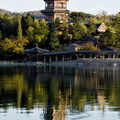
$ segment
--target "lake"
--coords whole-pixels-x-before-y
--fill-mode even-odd
[[[39,66],[1,66],[0,69],[0,120],[94,120],[120,120],[120,67],[107,67],[101,66],[97,67],[88,66],[84,67],[60,66],[43,66],[37,65]]]

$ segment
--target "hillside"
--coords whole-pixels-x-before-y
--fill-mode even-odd
[[[25,15],[29,13],[35,17],[35,18],[40,19],[44,18],[44,15],[39,11],[41,10],[34,11],[22,12],[23,13],[11,12],[7,10],[1,9],[0,10],[0,14],[4,15],[5,14],[11,15],[12,16],[21,15]]]
[[[11,14],[11,12],[3,9],[0,9],[0,14],[4,15],[5,14]]]

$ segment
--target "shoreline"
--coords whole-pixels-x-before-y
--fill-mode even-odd
[[[0,62],[0,66],[25,66],[40,65],[50,65],[55,66],[53,65],[62,66],[120,66],[120,59],[118,58],[112,59],[114,58],[109,59],[111,58],[103,58],[105,59],[101,58],[92,58],[94,59],[90,58],[91,59],[87,58],[89,59],[85,58],[87,59],[81,59],[68,61],[64,61],[50,62],[45,63],[41,62],[22,62],[6,61],[2,61]]]

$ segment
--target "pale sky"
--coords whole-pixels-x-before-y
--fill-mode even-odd
[[[96,14],[95,15],[103,11],[103,10],[107,12],[107,14],[115,14],[119,12],[120,12],[120,0],[69,0],[68,5],[68,10],[72,11],[83,12],[92,14]],[[0,0],[0,9],[4,9],[8,10],[12,12],[23,12],[35,10],[43,10],[45,8],[45,4],[43,0]]]

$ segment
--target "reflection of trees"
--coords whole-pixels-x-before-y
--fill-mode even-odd
[[[112,83],[110,86],[110,90],[109,90],[111,94],[110,94],[108,98],[109,100],[109,104],[112,106],[118,107],[113,109],[116,110],[120,110],[120,91],[119,93],[120,89],[120,78],[119,71],[115,69],[113,69],[113,78],[114,82],[113,80]]]
[[[5,71],[1,71],[3,72],[0,76],[1,76],[0,81],[0,86],[1,84],[0,91],[1,91],[0,96],[1,97],[0,102],[2,106],[0,107],[4,107],[8,108],[9,106],[10,105],[17,108],[24,108],[28,109],[28,110],[33,108],[33,106],[38,104],[38,102],[43,102],[45,98],[45,96],[43,88],[42,89],[41,84],[38,84],[36,88],[35,85],[35,81],[33,85],[33,82],[32,85],[28,83],[28,81],[24,79],[24,72],[20,72],[26,69],[16,68],[10,67],[12,68],[6,68],[6,70]]]
[[[7,109],[10,105],[16,108],[24,108],[27,110],[33,109],[35,107],[40,107],[44,108],[44,118],[47,120],[59,120],[57,119],[65,120],[66,113],[66,109],[70,109],[72,113],[76,111],[83,112],[85,111],[85,105],[87,104],[91,105],[91,110],[95,104],[96,104],[103,109],[107,98],[110,102],[110,105],[116,106],[120,106],[119,99],[120,101],[119,86],[119,75],[118,73],[119,69],[115,68],[94,68],[90,67],[86,68],[58,67],[48,66],[30,66],[32,67],[9,68],[2,70],[1,74],[0,75],[0,107]]]
[[[80,68],[76,69],[75,80],[75,88],[73,90],[73,107],[76,106],[78,106],[74,108],[74,110],[78,109],[83,111],[86,104],[91,104],[91,106],[95,105],[96,103],[99,107],[99,108],[104,110],[104,106],[105,106],[107,98],[110,96],[110,92],[111,93],[109,88],[111,88],[110,86],[113,80],[113,83],[116,78],[119,78],[118,73],[118,68],[113,68],[107,67],[109,68],[99,67],[101,68],[93,67],[89,67],[87,68]],[[114,86],[113,90],[116,90]],[[93,109],[93,107],[90,108]],[[117,90],[116,93],[118,92]],[[116,96],[114,93],[113,94]]]

